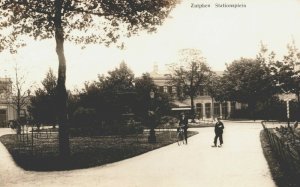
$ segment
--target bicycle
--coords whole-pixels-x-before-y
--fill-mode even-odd
[[[177,133],[177,142],[179,146],[182,144],[184,144],[185,139],[184,134],[184,129],[180,127],[179,126]]]

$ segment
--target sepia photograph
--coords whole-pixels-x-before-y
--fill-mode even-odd
[[[0,187],[184,187],[300,187],[300,181],[300,101],[300,0],[0,0]]]

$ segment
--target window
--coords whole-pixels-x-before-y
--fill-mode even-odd
[[[214,102],[214,115],[216,116],[220,116],[220,103],[216,102],[215,104]]]
[[[197,114],[196,115],[198,119],[203,119],[203,113],[202,104],[200,103],[196,103],[196,110]]]
[[[167,86],[163,86],[163,90],[166,94],[168,90],[167,91]]]
[[[2,114],[6,115],[6,110],[0,109],[0,114]]]
[[[176,87],[174,86],[172,86],[172,93],[176,93]]]
[[[211,103],[205,103],[205,112],[206,118],[211,118]]]
[[[226,118],[225,119],[227,118],[228,114],[228,109],[227,102],[223,102],[222,105],[222,116]]]
[[[163,86],[159,86],[159,91],[162,92],[164,91],[164,87]]]

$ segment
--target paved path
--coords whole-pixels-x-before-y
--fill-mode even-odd
[[[237,123],[225,122],[224,143],[224,147],[220,148],[212,148],[213,128],[206,128],[196,129],[200,133],[189,139],[189,144],[184,146],[179,146],[175,144],[126,160],[103,166],[86,169],[56,172],[32,172],[24,171],[16,166],[2,144],[0,144],[0,186],[8,187],[13,186],[27,187],[40,186],[44,187],[49,186],[80,186],[123,187],[219,187],[275,187],[260,145],[259,134],[262,128],[260,124],[244,123]],[[0,129],[0,134],[7,133]]]

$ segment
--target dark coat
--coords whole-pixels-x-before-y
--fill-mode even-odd
[[[218,134],[222,134],[223,133],[224,125],[221,121],[219,123],[218,121],[215,125],[215,133]]]
[[[186,117],[185,116],[182,120],[182,116],[181,118],[180,116],[179,125],[184,127],[182,128],[185,130],[187,130],[188,126],[188,118]]]

